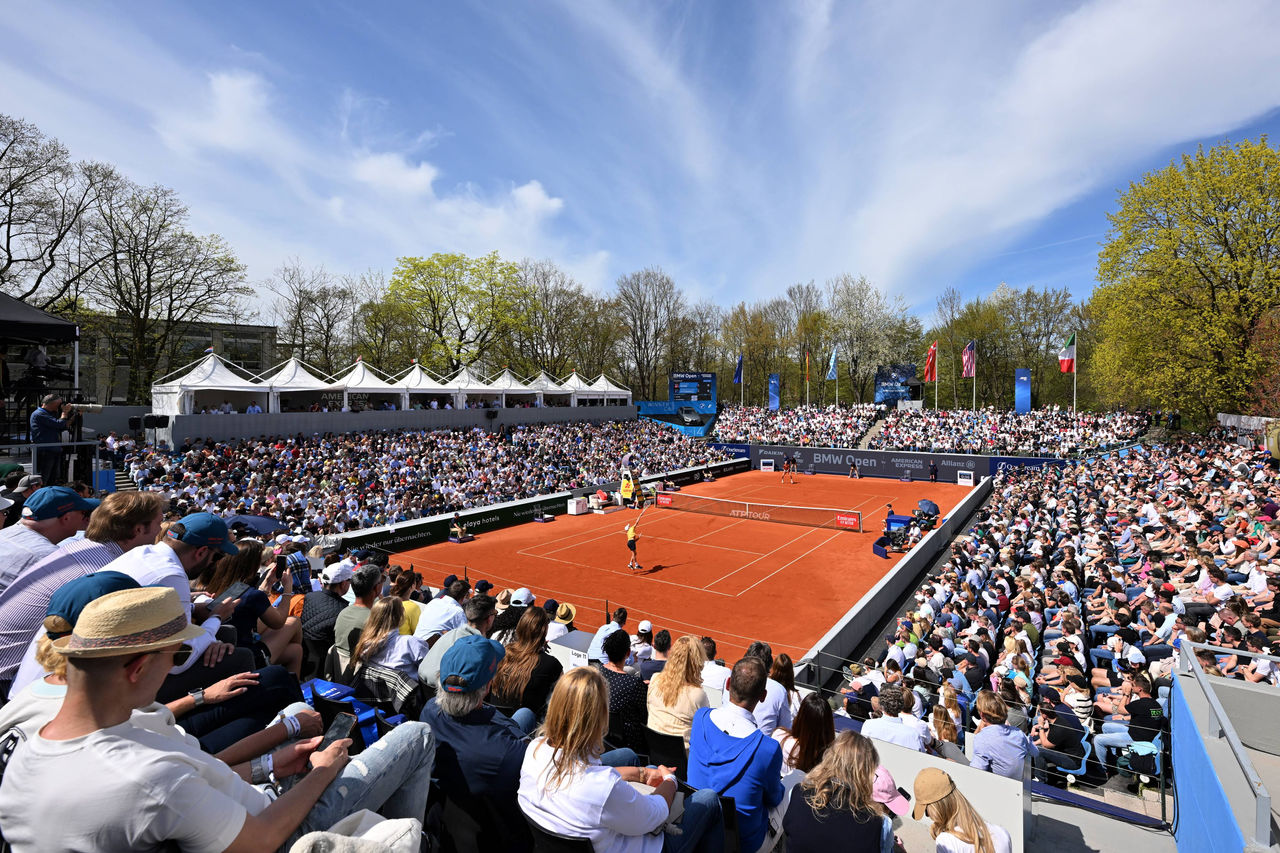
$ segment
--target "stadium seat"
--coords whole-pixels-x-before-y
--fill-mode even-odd
[[[660,733],[646,727],[645,731],[646,743],[649,753],[649,760],[652,764],[675,768],[677,779],[685,780],[688,758],[683,737],[679,735],[672,735]]]
[[[533,848],[536,853],[593,853],[594,849],[590,840],[586,838],[580,838],[561,835],[542,828],[526,817],[533,839]]]

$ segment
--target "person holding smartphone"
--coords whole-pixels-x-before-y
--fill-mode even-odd
[[[239,584],[242,590],[227,623],[236,629],[236,646],[253,651],[256,667],[277,664],[299,677],[302,663],[301,626],[299,619],[288,615],[293,593],[292,574],[286,567],[287,557],[278,557],[260,580],[258,573],[262,561],[263,545],[253,540],[243,540],[235,544],[237,554],[223,557],[214,564],[204,583],[204,592],[217,599]],[[278,584],[283,590],[273,607],[268,593]]]
[[[108,593],[84,606],[71,634],[54,641],[53,650],[67,659],[66,696],[55,718],[15,748],[0,787],[0,824],[14,849],[123,850],[174,846],[189,850],[240,851],[287,849],[306,832],[325,829],[361,809],[379,810],[385,817],[423,819],[435,753],[435,740],[428,726],[414,721],[399,725],[354,765],[348,765],[348,740],[340,740],[319,751],[320,737],[298,741],[231,767],[205,752],[176,725],[171,712],[153,702],[170,669],[191,652],[182,645],[200,637],[203,631],[190,625],[177,592],[167,587],[144,587]],[[294,775],[300,777],[275,799],[254,784],[273,785]],[[146,727],[134,723],[134,709],[144,709],[156,719]]]

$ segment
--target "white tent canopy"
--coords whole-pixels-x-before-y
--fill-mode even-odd
[[[540,392],[523,383],[508,369],[504,368],[500,373],[490,379],[487,384],[494,390],[501,393],[503,405],[507,407],[511,402],[541,405],[541,396]]]
[[[530,390],[537,391],[542,406],[566,406],[572,404],[572,393],[566,390],[544,372],[540,372],[535,378],[525,384]]]
[[[631,400],[631,394],[630,390],[623,387],[612,382],[603,374],[589,386],[591,391],[601,394],[605,399],[614,400],[625,400],[628,405]]]
[[[260,381],[270,388],[270,412],[282,412],[281,399],[282,394],[296,394],[300,392],[311,392],[306,395],[318,399],[321,395],[313,392],[328,392],[331,388],[331,382],[321,378],[310,372],[304,363],[295,357],[287,360],[276,368],[262,376]]]
[[[344,407],[350,403],[352,395],[375,395],[385,402],[393,399],[398,408],[405,408],[407,393],[403,388],[384,379],[372,368],[360,360],[356,360],[345,373],[334,377],[331,390],[343,392]]]
[[[230,364],[214,353],[209,353],[185,372],[152,386],[152,409],[154,413],[171,415],[196,413],[203,407],[216,407],[227,401],[239,412],[252,402],[261,399],[268,389],[259,383],[243,377],[232,371]]]

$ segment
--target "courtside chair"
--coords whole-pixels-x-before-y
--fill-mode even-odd
[[[645,731],[646,743],[651,764],[675,768],[675,774],[682,782],[686,777],[686,767],[688,760],[683,737],[679,735],[662,734],[646,727]]]
[[[564,836],[542,828],[526,816],[526,820],[533,836],[535,853],[594,853],[593,845],[589,839]]]

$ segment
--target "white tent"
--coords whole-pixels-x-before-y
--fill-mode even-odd
[[[282,412],[282,395],[292,395],[289,402],[296,402],[298,393],[318,399],[331,389],[330,381],[320,378],[309,371],[304,363],[295,357],[289,359],[260,378],[261,383],[270,388],[270,412]]]
[[[415,363],[409,369],[395,377],[393,381],[396,386],[405,390],[408,396],[409,405],[413,405],[413,395],[427,395],[427,405],[434,403],[437,408],[443,406],[446,397],[451,405],[455,397],[454,389],[446,387],[443,381],[425,369],[420,365]]]
[[[536,377],[526,383],[526,387],[538,393],[542,406],[567,406],[572,404],[572,394],[564,389],[544,372],[540,372]]]
[[[241,411],[254,401],[261,402],[267,391],[263,385],[241,376],[231,369],[231,364],[214,353],[209,353],[183,373],[177,371],[152,387],[152,411],[156,414],[174,415],[195,413],[206,407],[214,408],[229,402],[236,411]]]
[[[345,408],[354,402],[359,408],[371,408],[375,395],[383,403],[390,402],[402,409],[406,407],[407,391],[398,385],[384,379],[372,368],[361,360],[356,360],[345,373],[335,376],[330,389],[343,392],[343,403]]]
[[[495,401],[500,400],[502,392],[496,392],[482,379],[471,373],[470,369],[464,366],[444,383],[444,387],[454,393],[456,398],[456,407],[461,408],[467,405],[469,398],[485,399]]]
[[[540,393],[523,383],[508,369],[504,368],[500,373],[488,380],[488,386],[502,394],[502,402],[504,407],[514,403],[533,403],[541,406]]]
[[[600,394],[607,404],[611,401],[618,405],[630,405],[632,397],[630,390],[612,382],[603,374],[589,386],[590,391]]]

